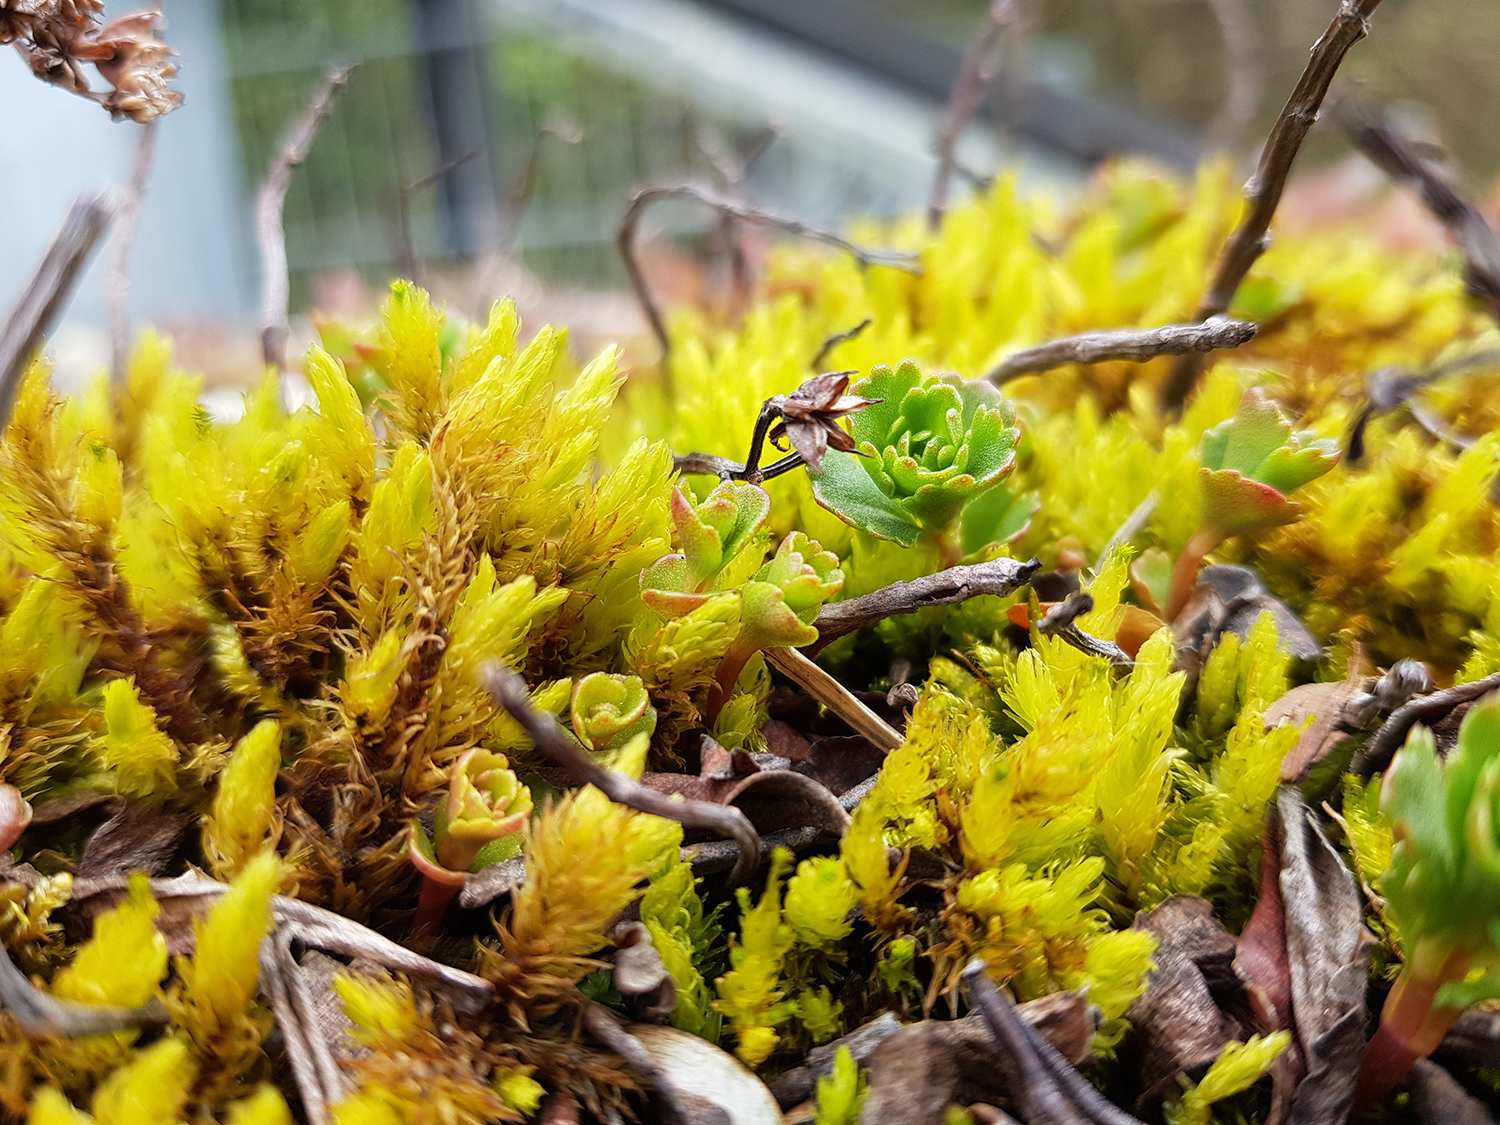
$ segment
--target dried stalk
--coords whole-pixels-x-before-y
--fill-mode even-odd
[[[1414,153],[1399,134],[1379,120],[1356,118],[1347,125],[1350,139],[1362,153],[1390,177],[1413,184],[1425,206],[1444,227],[1465,256],[1465,280],[1471,294],[1484,303],[1492,316],[1500,321],[1500,237],[1478,210],[1461,197]]]
[[[1264,145],[1257,168],[1244,190],[1248,205],[1244,217],[1224,247],[1211,282],[1196,312],[1200,321],[1226,313],[1244,277],[1267,246],[1267,233],[1295,159],[1318,114],[1333,78],[1349,49],[1369,32],[1367,21],[1381,0],[1340,0],[1339,9],[1325,34],[1315,43],[1308,63]],[[1179,412],[1204,368],[1204,361],[1195,355],[1180,359],[1160,391],[1160,406],[1164,415]]]
[[[414,194],[433,184],[445,175],[467,164],[477,156],[477,152],[471,151],[441,163],[429,173],[412,182],[399,184],[397,193],[400,246],[397,270],[399,275],[419,284],[419,268],[411,226],[411,199]]]
[[[22,1030],[30,1037],[74,1037],[103,1034],[129,1029],[162,1025],[170,1020],[164,1006],[157,1000],[133,1009],[81,1003],[60,999],[38,989],[12,961],[8,952],[0,951],[0,1005],[9,1010]]]
[[[809,363],[809,367],[816,372],[824,360],[833,349],[860,336],[873,322],[872,318],[867,317],[851,328],[842,332],[833,334],[826,338]]]
[[[85,264],[105,233],[112,217],[112,210],[102,197],[81,197],[72,205],[61,228],[13,308],[0,335],[0,430],[8,422],[14,399],[33,353],[64,307]]]
[[[646,788],[628,777],[601,767],[560,730],[554,718],[532,709],[524,679],[496,662],[481,671],[481,681],[496,701],[523,727],[537,749],[559,766],[569,771],[580,784],[592,784],[610,799],[638,811],[678,821],[685,826],[710,830],[734,840],[739,845],[739,857],[730,879],[736,885],[747,883],[761,859],[761,842],[753,826],[739,809],[697,800],[675,800]]]
[[[1153,489],[1128,516],[1107,542],[1097,558],[1094,568],[1096,572],[1103,566],[1111,553],[1121,545],[1129,543],[1146,525],[1154,514],[1160,502],[1160,495],[1158,490]]]
[[[314,1055],[314,1049],[307,1037],[303,1023],[293,1006],[290,993],[291,986],[277,954],[276,940],[274,935],[260,947],[260,989],[269,1004],[278,1029],[281,1033],[308,1125],[326,1125],[329,1120],[329,1102],[340,1098],[340,1092],[325,1090]]]
[[[1015,0],[992,0],[985,20],[963,60],[961,68],[953,84],[944,117],[938,131],[936,150],[938,165],[930,192],[927,214],[928,229],[935,232],[939,229],[946,208],[949,182],[956,168],[955,150],[958,141],[972,119],[998,72],[997,50],[1004,28],[1015,19]]]
[[[1208,148],[1218,151],[1233,149],[1254,116],[1262,97],[1263,75],[1256,46],[1254,29],[1244,0],[1207,0],[1223,40],[1228,62],[1228,90],[1224,106],[1210,127],[1208,134]]]
[[[1471,683],[1461,684],[1413,699],[1396,709],[1382,726],[1355,755],[1349,767],[1350,772],[1363,778],[1387,769],[1396,751],[1404,744],[1410,729],[1419,722],[1429,724],[1440,719],[1458,705],[1474,701],[1500,687],[1500,672]]]
[[[636,192],[617,230],[616,242],[632,288],[648,319],[664,358],[670,353],[670,343],[663,319],[650,292],[636,255],[635,244],[640,222],[648,206],[661,200],[672,198],[695,200],[723,215],[759,225],[772,227],[844,250],[865,266],[880,265],[920,273],[916,255],[897,251],[875,251],[864,248],[836,234],[793,219],[779,216],[726,198],[708,186],[694,183],[645,186]]]
[[[765,649],[762,653],[767,663],[797,683],[842,719],[859,735],[863,737],[878,749],[889,752],[902,744],[903,736],[872,711],[832,676],[797,649],[784,647]]]
[[[1158,357],[1239,347],[1255,336],[1258,326],[1251,322],[1214,317],[1201,323],[1170,325],[1144,330],[1111,330],[1055,339],[1009,356],[983,377],[999,385],[1022,375],[1046,371],[1069,364],[1091,364],[1112,360],[1145,362]]]
[[[1037,633],[1046,636],[1054,636],[1087,654],[1108,660],[1115,669],[1128,670],[1134,666],[1134,660],[1115,644],[1084,632],[1076,623],[1077,619],[1093,610],[1095,603],[1091,594],[1080,591],[1072,594],[1063,602],[1055,606],[1037,622]]]
[[[130,289],[130,263],[146,192],[154,161],[158,123],[154,119],[140,127],[128,191],[119,209],[119,221],[112,240],[108,279],[106,285],[106,315],[111,341],[111,377],[118,384],[126,378],[131,342],[129,299]]]
[[[825,605],[815,623],[819,633],[819,640],[801,651],[808,656],[816,656],[827,644],[851,632],[874,625],[887,618],[931,607],[955,604],[980,595],[1008,596],[1027,585],[1041,567],[1039,558],[1023,562],[1007,558],[999,558],[985,563],[955,566],[912,581],[897,582],[865,596]]]
[[[272,163],[258,193],[256,205],[256,232],[262,268],[261,306],[260,314],[262,351],[265,363],[279,372],[286,368],[286,349],[289,336],[289,279],[283,220],[284,205],[293,169],[304,161],[321,124],[330,111],[336,91],[347,82],[351,66],[333,66],[317,89],[293,130],[291,137]]]

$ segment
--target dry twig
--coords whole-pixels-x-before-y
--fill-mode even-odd
[[[639,811],[677,821],[688,827],[707,829],[732,839],[739,845],[739,857],[730,880],[737,885],[747,882],[761,860],[761,842],[752,824],[738,808],[694,800],[675,800],[649,789],[623,775],[604,768],[588,756],[579,745],[562,733],[553,717],[538,712],[531,706],[524,679],[500,664],[492,664],[481,672],[481,680],[494,699],[520,724],[539,751],[572,774],[579,784],[592,784],[613,801]]]
[[[1398,133],[1382,121],[1355,116],[1347,125],[1350,138],[1363,154],[1394,180],[1412,182],[1426,207],[1446,229],[1465,257],[1465,280],[1471,294],[1484,303],[1491,316],[1500,321],[1500,237],[1476,208],[1461,197],[1424,162]]]
[[[651,295],[636,255],[635,244],[641,219],[646,209],[653,203],[672,198],[694,200],[725,216],[758,225],[772,227],[844,250],[865,266],[881,265],[920,273],[916,255],[904,252],[868,250],[834,233],[800,221],[776,215],[725,197],[706,185],[694,183],[645,186],[636,192],[617,229],[616,242],[632,288],[647,317],[664,357],[670,353],[670,343],[664,321]]]
[[[419,268],[411,226],[411,200],[416,193],[430,186],[449,173],[472,161],[478,154],[473,150],[441,163],[429,173],[412,182],[400,184],[397,189],[399,248],[398,274],[414,283],[420,283]]]
[[[1080,629],[1076,622],[1078,618],[1092,611],[1095,603],[1091,594],[1080,591],[1072,594],[1063,602],[1055,606],[1037,622],[1037,632],[1045,636],[1054,636],[1087,654],[1105,659],[1116,669],[1128,670],[1134,666],[1134,660],[1114,643],[1093,636]]]
[[[1412,727],[1420,722],[1429,724],[1440,719],[1456,706],[1473,701],[1500,688],[1500,672],[1470,683],[1461,684],[1412,699],[1395,710],[1381,727],[1355,755],[1348,770],[1361,777],[1367,777],[1388,767],[1395,753],[1404,743]]]
[[[865,596],[825,605],[814,623],[819,632],[819,640],[801,651],[813,657],[833,640],[893,616],[910,613],[929,607],[955,604],[980,595],[1007,596],[1024,587],[1041,568],[1040,560],[1019,561],[1007,558],[1000,558],[985,563],[955,566],[912,581],[897,582]]]
[[[1254,337],[1259,327],[1251,322],[1214,317],[1200,323],[1171,325],[1145,330],[1116,330],[1088,333],[1052,340],[1009,356],[983,377],[999,385],[1019,376],[1046,371],[1070,364],[1091,364],[1112,360],[1143,362],[1159,357],[1239,347]]]
[[[879,750],[890,751],[900,746],[903,740],[902,735],[872,711],[832,676],[796,648],[778,647],[762,650],[767,663],[797,683]]]
[[[1211,282],[1200,303],[1196,317],[1202,321],[1226,312],[1245,276],[1266,247],[1268,230],[1300,147],[1315,121],[1333,78],[1349,49],[1368,33],[1368,19],[1381,0],[1340,0],[1338,12],[1322,37],[1315,43],[1308,63],[1264,145],[1257,168],[1244,190],[1248,206],[1239,226],[1232,234],[1223,249]],[[1179,412],[1204,368],[1204,361],[1194,354],[1180,358],[1161,390],[1160,404],[1163,414]]]
[[[351,66],[333,66],[317,89],[296,125],[289,140],[272,163],[258,193],[256,205],[256,232],[262,268],[261,303],[260,313],[262,350],[265,363],[281,372],[286,367],[286,348],[289,335],[289,278],[283,219],[283,209],[293,169],[304,161],[321,124],[330,111],[336,91],[347,82]]]
[[[1208,134],[1208,146],[1214,150],[1230,150],[1236,146],[1259,106],[1262,94],[1263,75],[1256,45],[1254,28],[1243,0],[1207,0],[1223,40],[1228,62],[1228,90],[1224,106],[1211,125]]]
[[[70,297],[81,270],[107,230],[113,211],[102,197],[85,197],[75,201],[33,276],[13,307],[0,336],[0,430],[8,422],[14,399],[33,353]]]
[[[867,317],[849,329],[828,336],[810,361],[809,366],[813,371],[817,371],[822,363],[833,349],[860,336],[873,322],[872,318]]]
[[[998,72],[997,50],[1003,30],[1016,18],[1015,0],[992,0],[986,18],[965,57],[950,92],[948,104],[938,133],[936,150],[938,165],[930,192],[927,216],[928,230],[938,231],[946,208],[949,183],[956,168],[955,150],[959,139],[973,117]]]
[[[158,124],[154,119],[140,126],[131,177],[126,195],[119,209],[119,219],[112,242],[106,291],[106,316],[111,342],[111,377],[117,384],[124,381],[128,365],[131,342],[131,327],[129,303],[131,258],[147,187],[153,166]]]
[[[130,1009],[81,1003],[60,999],[38,989],[12,961],[8,952],[0,949],[0,1006],[9,1011],[26,1034],[35,1037],[69,1037],[95,1035],[164,1024],[170,1020],[167,1011],[159,1001],[154,1000],[139,1008]]]

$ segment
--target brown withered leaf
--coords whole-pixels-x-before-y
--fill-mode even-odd
[[[1366,991],[1371,937],[1363,922],[1363,900],[1351,873],[1325,837],[1314,814],[1294,788],[1283,785],[1278,795],[1277,810],[1284,832],[1279,881],[1286,912],[1286,938],[1296,1036],[1307,1062],[1307,1074],[1297,1086],[1288,1125],[1310,1125],[1344,1119],[1349,1112],[1364,1046],[1367,1020]]]
[[[769,432],[769,439],[778,450],[786,451],[788,440],[811,469],[819,470],[826,451],[830,447],[843,452],[854,452],[856,447],[853,437],[838,424],[839,419],[878,401],[844,393],[853,370],[821,374],[805,382],[789,395],[773,397],[768,404],[779,409],[781,417]]]
[[[1299,727],[1310,718],[1314,721],[1300,734],[1298,742],[1282,761],[1281,781],[1301,784],[1315,766],[1334,754],[1340,743],[1350,736],[1350,732],[1341,728],[1347,707],[1374,684],[1374,679],[1362,679],[1300,685],[1291,689],[1268,707],[1264,715],[1265,727],[1269,730],[1289,723]]]
[[[857,1063],[865,1065],[869,1057],[880,1044],[901,1030],[903,1025],[892,1012],[884,1013],[847,1035],[810,1051],[802,1065],[780,1075],[770,1083],[771,1092],[783,1108],[789,1108],[805,1101],[814,1094],[817,1079],[831,1075],[838,1051],[846,1048]]]
[[[138,872],[158,875],[166,870],[189,828],[196,819],[193,813],[136,800],[128,800],[88,838],[78,865],[76,879],[87,879]]]
[[[1126,1012],[1133,1028],[1128,1045],[1139,1055],[1142,1091],[1137,1102],[1138,1112],[1157,1105],[1162,1098],[1179,1090],[1178,1075],[1197,1076],[1213,1062],[1227,1042],[1243,1038],[1239,1024],[1217,1006],[1198,961],[1213,964],[1233,955],[1234,939],[1214,916],[1212,905],[1198,896],[1176,895],[1149,912],[1138,913],[1132,927],[1152,933],[1160,943],[1152,957],[1157,967],[1148,977],[1146,990]]]
[[[836,796],[841,797],[856,786],[876,775],[883,764],[885,753],[860,735],[821,738],[809,747],[805,759],[792,765],[793,770],[818,782]]]
[[[665,1023],[677,1005],[676,981],[666,969],[645,925],[639,922],[629,922],[618,927],[613,935],[617,947],[612,972],[613,986],[630,1002],[639,1019],[648,1023]]]
[[[784,768],[757,772],[745,777],[700,777],[671,773],[646,773],[641,779],[642,785],[656,792],[740,808],[759,834],[813,825],[833,837],[839,837],[848,824],[848,816],[833,793],[809,776]],[[684,839],[705,838],[703,833],[688,833]]]

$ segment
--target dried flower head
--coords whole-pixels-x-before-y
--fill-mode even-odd
[[[805,463],[816,470],[821,468],[825,452],[830,447],[843,452],[856,452],[856,439],[838,424],[837,420],[883,400],[845,394],[852,371],[823,373],[805,382],[789,395],[777,395],[767,404],[780,410],[781,419],[770,431],[769,438],[776,448],[785,451],[788,439]]]
[[[164,115],[181,104],[182,94],[167,87],[167,81],[176,75],[176,68],[171,61],[173,53],[155,34],[159,17],[156,13],[147,11],[130,14],[111,21],[101,29],[95,41],[100,49],[109,48],[110,57],[99,59],[95,65],[100,73],[115,89],[103,102],[117,119],[123,116],[143,125]]]

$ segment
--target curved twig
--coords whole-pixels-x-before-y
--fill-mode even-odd
[[[1072,594],[1063,602],[1055,606],[1037,622],[1038,633],[1045,636],[1055,636],[1086,654],[1107,660],[1115,669],[1128,670],[1134,667],[1135,661],[1116,644],[1085,632],[1076,624],[1077,618],[1092,611],[1095,605],[1093,596],[1081,590]]]
[[[915,580],[897,582],[865,596],[825,605],[815,623],[819,633],[818,641],[800,651],[813,657],[835,639],[893,616],[910,613],[929,607],[955,604],[980,595],[1007,596],[1026,586],[1042,566],[1039,558],[1024,562],[1007,558],[1000,558],[985,563],[955,566]]]
[[[329,113],[337,90],[347,82],[351,66],[334,66],[329,70],[298,121],[289,140],[272,163],[257,195],[255,224],[262,271],[260,322],[263,360],[279,372],[285,369],[287,340],[289,336],[289,279],[283,220],[283,210],[293,168],[303,162],[322,122]]]
[[[24,1032],[31,1037],[70,1037],[92,1035],[165,1024],[170,1021],[167,1011],[159,1001],[153,1000],[141,1007],[130,1009],[74,1002],[53,996],[36,988],[11,959],[8,952],[0,948],[0,1005],[9,1010]]]
[[[8,422],[14,398],[32,355],[66,303],[85,264],[107,231],[113,212],[102,197],[84,197],[75,201],[33,276],[13,307],[0,336],[0,430]]]
[[[973,117],[998,72],[996,50],[1004,27],[1014,19],[1014,0],[992,0],[986,18],[965,56],[953,84],[944,116],[938,131],[936,151],[938,164],[930,192],[927,213],[928,230],[935,231],[939,229],[946,206],[949,181],[956,168],[955,150],[959,139]]]
[[[112,349],[111,377],[117,383],[123,382],[127,372],[131,342],[129,299],[130,289],[130,262],[146,191],[154,161],[158,122],[151,121],[140,126],[129,188],[119,211],[119,220],[111,247],[108,278],[106,285],[107,319]]]
[[[1349,767],[1350,772],[1365,778],[1388,767],[1395,753],[1404,743],[1407,735],[1414,725],[1440,719],[1459,704],[1470,702],[1500,687],[1500,672],[1473,682],[1458,685],[1413,699],[1395,710],[1381,727],[1355,755]]]
[[[641,218],[650,204],[671,198],[695,200],[725,216],[759,225],[774,227],[811,240],[820,241],[849,253],[863,266],[881,265],[918,273],[917,255],[905,252],[868,250],[836,234],[797,220],[776,215],[725,197],[709,186],[697,182],[645,186],[636,192],[617,229],[616,242],[632,288],[646,315],[664,358],[670,353],[670,342],[663,319],[651,295],[635,252],[635,243]]]
[[[866,317],[854,326],[844,331],[830,335],[824,341],[809,363],[809,367],[816,372],[823,361],[833,349],[860,336],[873,322],[872,317]]]
[[[537,749],[572,774],[580,784],[592,784],[612,800],[633,809],[732,838],[739,845],[739,856],[730,879],[736,886],[747,882],[761,860],[761,842],[752,824],[739,809],[697,800],[675,800],[647,788],[626,776],[604,768],[561,732],[554,718],[532,708],[524,679],[497,662],[481,670],[480,680],[499,705],[521,725]]]
[[[1244,187],[1248,206],[1240,223],[1224,247],[1211,282],[1200,303],[1196,316],[1201,321],[1226,312],[1245,276],[1266,247],[1268,230],[1300,147],[1315,121],[1333,78],[1349,49],[1369,32],[1367,21],[1381,0],[1340,0],[1338,11],[1327,30],[1313,47],[1308,63],[1264,145],[1255,173]],[[1160,392],[1160,406],[1163,414],[1178,413],[1194,386],[1205,365],[1201,358],[1193,354],[1178,360]]]
[[[982,377],[999,385],[1022,375],[1046,371],[1069,364],[1091,364],[1112,360],[1145,362],[1158,357],[1239,347],[1255,336],[1259,326],[1251,322],[1215,317],[1199,323],[1170,325],[1144,330],[1111,330],[1055,339],[1011,355]]]

